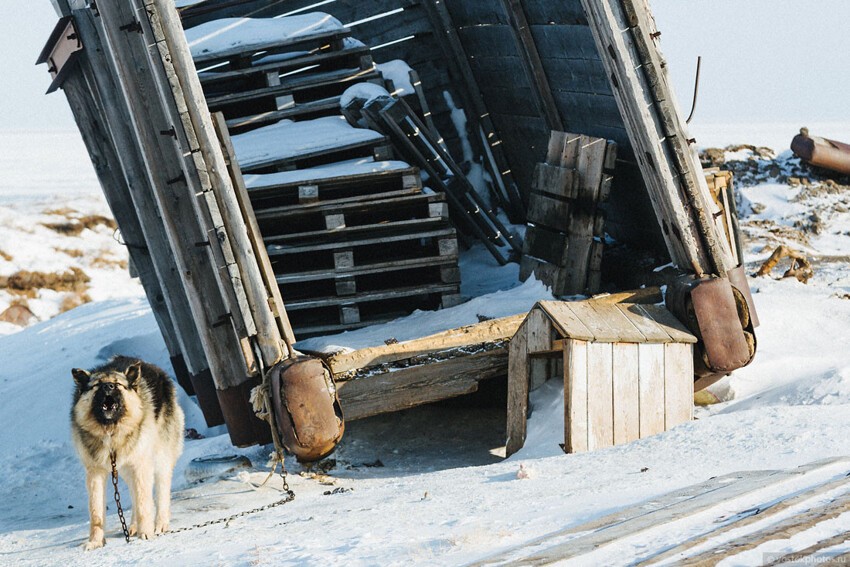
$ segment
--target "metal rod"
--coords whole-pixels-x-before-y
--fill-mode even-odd
[[[689,115],[685,122],[688,124],[690,124],[694,114],[696,107],[699,89],[700,74],[701,64],[701,56],[698,56],[695,80],[694,94],[692,103],[692,107]]]

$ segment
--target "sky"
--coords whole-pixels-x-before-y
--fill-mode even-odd
[[[699,103],[694,121],[705,123],[760,123],[773,122],[806,123],[850,120],[846,102],[850,86],[850,0],[650,0],[661,33],[661,47],[670,66],[672,80],[683,112],[689,111],[697,55],[703,56]],[[74,129],[73,118],[61,93],[44,96],[50,81],[45,65],[36,67],[34,63],[57,19],[49,0],[29,0],[25,2],[4,2],[0,12],[0,53],[4,54],[2,68],[4,80],[0,82],[0,129]],[[749,22],[763,20],[759,28],[775,30],[768,38],[752,33]]]

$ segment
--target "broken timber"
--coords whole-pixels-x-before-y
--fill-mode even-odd
[[[349,352],[324,356],[338,383],[340,398],[347,421],[391,411],[396,411],[477,391],[479,382],[507,374],[507,345],[526,314],[522,314],[492,320],[447,331],[419,339]]]

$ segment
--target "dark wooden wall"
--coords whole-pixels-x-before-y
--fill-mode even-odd
[[[617,175],[608,208],[607,232],[617,239],[637,245],[663,248],[663,241],[608,79],[599,56],[580,0],[522,0],[522,6],[565,130],[614,140],[619,144]],[[243,16],[268,17],[299,11],[321,11],[331,14],[345,24],[401,9],[398,13],[353,26],[353,35],[371,47],[410,37],[405,41],[377,49],[372,55],[378,63],[401,58],[419,73],[437,127],[455,158],[461,161],[460,143],[443,92],[448,90],[457,106],[462,107],[463,99],[456,85],[461,85],[461,78],[452,75],[423,3],[435,0],[337,0],[314,7],[316,0],[208,0],[197,8],[184,11],[184,27],[191,27],[214,18]],[[500,137],[514,177],[521,191],[527,195],[535,163],[544,161],[550,130],[532,95],[532,85],[523,66],[520,50],[503,0],[452,0],[445,3],[461,40],[480,92]]]

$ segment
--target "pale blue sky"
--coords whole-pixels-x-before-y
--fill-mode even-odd
[[[703,55],[703,71],[699,106],[695,121],[707,123],[738,123],[850,121],[850,21],[850,0],[651,0],[658,26],[662,32],[661,45],[669,62],[674,85],[684,113],[689,110],[696,56]],[[75,127],[62,93],[43,96],[50,81],[45,66],[35,67],[34,61],[57,19],[49,0],[29,0],[25,2],[4,2],[0,20],[0,50],[3,54],[0,86],[0,129],[67,129]]]

